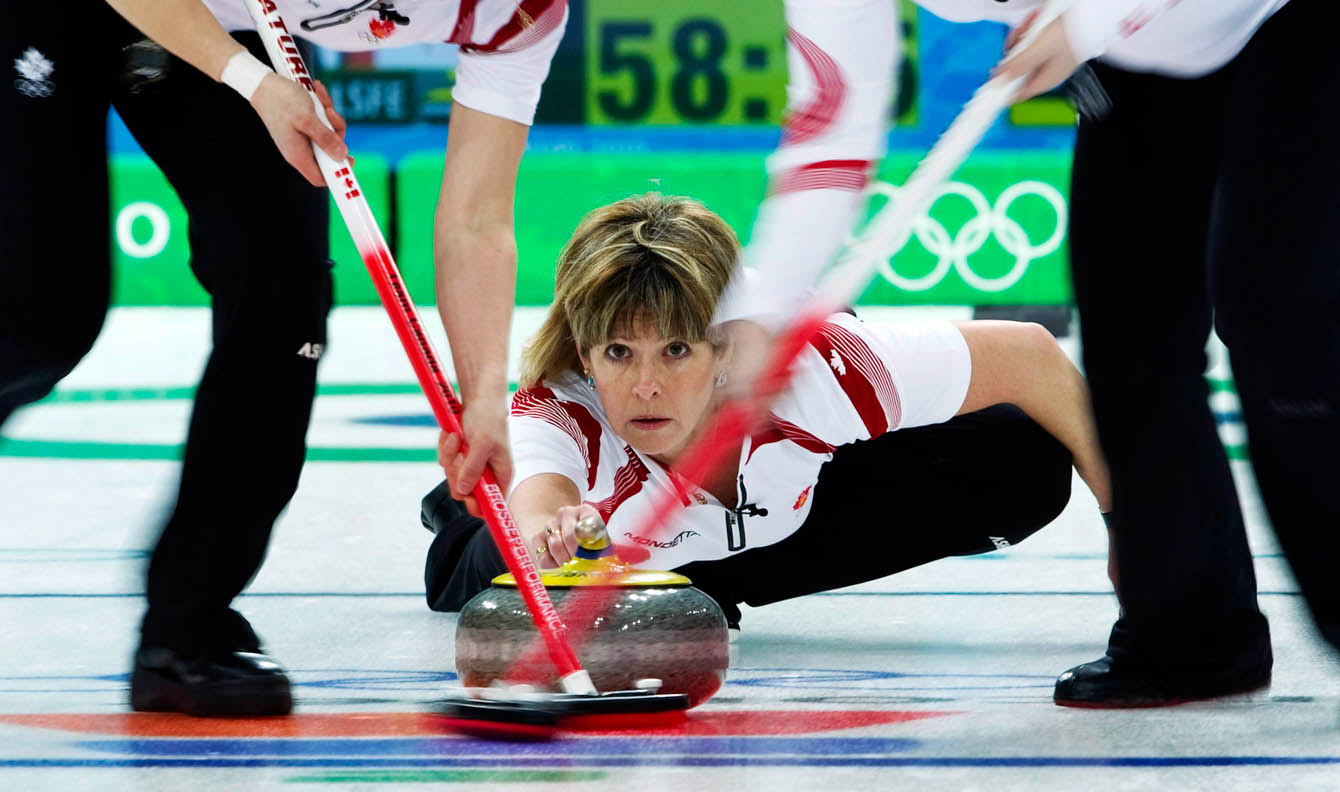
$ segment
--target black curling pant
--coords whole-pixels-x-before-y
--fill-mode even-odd
[[[692,563],[677,569],[722,605],[730,622],[739,623],[739,602],[757,606],[877,579],[944,557],[982,553],[1021,541],[1059,516],[1069,499],[1072,478],[1070,454],[1062,445],[1013,406],[1000,406],[954,418],[943,424],[893,432],[867,442],[840,447],[820,471],[810,515],[796,532],[774,545],[747,550],[725,559]],[[438,532],[427,559],[425,579],[429,604],[434,610],[455,611],[506,568],[482,521],[462,513],[442,485],[423,500],[423,520]]]
[[[106,131],[107,107],[114,105],[138,140],[168,178],[190,215],[191,269],[212,298],[214,344],[195,399],[177,500],[152,556],[147,579],[148,609],[142,625],[142,643],[192,652],[220,648],[255,648],[259,640],[229,604],[253,577],[263,559],[274,521],[294,493],[305,454],[305,436],[315,389],[316,361],[298,350],[326,342],[325,320],[332,300],[328,242],[328,199],[283,161],[255,113],[237,94],[172,57],[155,80],[133,84],[125,75],[123,46],[142,38],[103,3],[59,3],[60,25],[8,25],[0,33],[0,61],[9,64],[32,47],[54,65],[49,96],[31,96],[0,83],[0,149],[6,153],[5,186],[14,196],[0,218],[0,424],[18,407],[44,397],[82,358],[98,334],[109,300],[110,269]],[[264,59],[258,36],[238,36]]]
[[[1207,399],[1205,344],[1212,323],[1229,349],[1257,479],[1275,531],[1325,638],[1340,647],[1340,506],[1333,494],[1340,477],[1340,208],[1340,116],[1333,97],[1340,75],[1331,33],[1340,22],[1340,7],[1325,0],[1294,0],[1268,22],[1230,65],[1201,79],[1180,80],[1096,67],[1114,104],[1109,116],[1081,121],[1076,146],[1072,189],[1071,254],[1086,366],[1102,443],[1113,473],[1116,555],[1123,613],[1110,635],[1109,654],[1186,693],[1264,677],[1272,663],[1268,626],[1257,606],[1253,566],[1229,467]]]

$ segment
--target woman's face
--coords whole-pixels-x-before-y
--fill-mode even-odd
[[[662,336],[642,325],[634,337],[615,337],[588,350],[583,360],[611,425],[635,450],[671,465],[691,440],[709,412],[714,396],[714,381],[722,365],[721,357],[708,340],[694,343]]]

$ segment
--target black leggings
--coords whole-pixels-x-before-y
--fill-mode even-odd
[[[1013,406],[999,406],[953,419],[943,424],[889,433],[873,440],[839,448],[821,470],[810,515],[797,531],[776,544],[748,550],[722,560],[695,562],[676,569],[722,605],[730,622],[739,623],[739,602],[757,606],[877,579],[944,557],[982,553],[1019,542],[1056,518],[1068,502],[1072,478],[1070,453],[1063,446]],[[424,498],[422,520],[438,533],[429,551],[425,572],[428,602],[434,610],[455,611],[506,568],[483,522],[464,513],[443,484]]]
[[[0,27],[0,63],[12,64],[32,49],[53,63],[48,92],[15,90],[13,69],[0,87],[0,147],[9,199],[0,218],[0,426],[13,411],[46,395],[81,359],[98,335],[110,299],[110,267],[106,124],[109,105],[114,105],[142,146],[166,175],[189,213],[190,267],[212,298],[214,345],[195,398],[177,501],[149,564],[143,642],[192,651],[215,647],[252,648],[258,640],[229,604],[260,567],[274,521],[296,488],[305,453],[305,436],[315,389],[316,361],[297,353],[307,344],[326,344],[325,320],[332,300],[328,242],[328,198],[284,162],[255,113],[237,94],[175,58],[168,58],[159,80],[146,82],[127,79],[125,46],[143,38],[102,2],[46,2],[43,11],[59,23]],[[264,59],[257,35],[238,36]]]
[[[1102,444],[1113,474],[1115,548],[1124,614],[1111,633],[1109,653],[1180,689],[1260,676],[1272,663],[1268,626],[1257,606],[1253,567],[1232,477],[1207,400],[1205,342],[1212,323],[1230,351],[1257,480],[1274,528],[1326,639],[1340,647],[1340,503],[1333,494],[1340,476],[1340,162],[1340,116],[1334,96],[1340,77],[1332,33],[1340,23],[1340,6],[1329,0],[1293,0],[1262,27],[1235,61],[1203,79],[1181,80],[1097,67],[1096,72],[1114,102],[1111,114],[1080,123],[1072,175],[1071,264],[1083,335],[1084,358]]]

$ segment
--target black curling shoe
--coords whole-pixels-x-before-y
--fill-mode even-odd
[[[205,717],[242,717],[288,715],[292,710],[292,697],[289,679],[281,665],[260,652],[221,651],[188,658],[164,648],[140,649],[136,655],[130,690],[131,708],[137,711],[170,711]]]
[[[1249,692],[1267,686],[1271,680],[1269,670],[1262,675],[1203,686],[1197,689],[1171,689],[1160,685],[1127,665],[1116,663],[1111,657],[1105,656],[1100,659],[1071,668],[1060,676],[1055,684],[1054,701],[1057,705],[1086,708],[1133,708],[1169,706],[1203,699]]]

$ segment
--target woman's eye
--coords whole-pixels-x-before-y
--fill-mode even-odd
[[[666,353],[670,356],[676,358],[686,357],[690,353],[691,349],[689,345],[682,342],[674,342],[666,346]]]
[[[624,359],[629,355],[629,351],[627,347],[621,344],[612,344],[607,347],[606,356],[614,360],[620,360]]]

